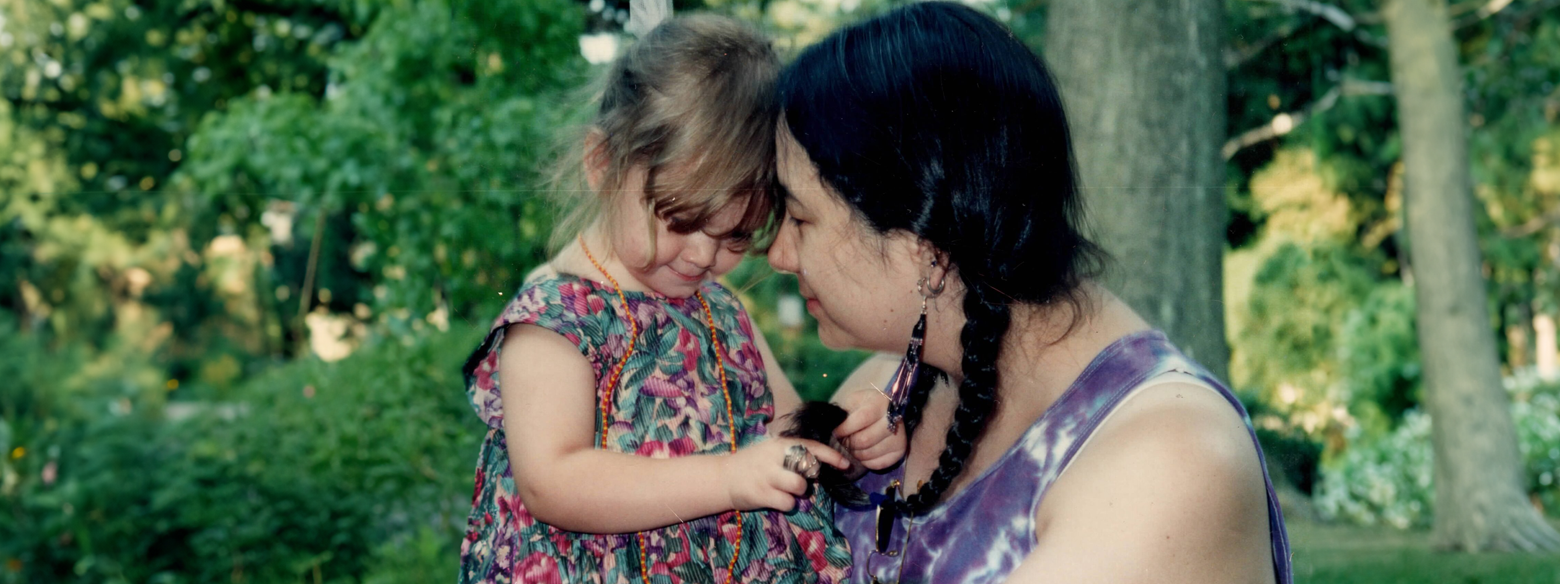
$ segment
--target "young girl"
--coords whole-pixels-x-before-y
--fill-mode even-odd
[[[780,65],[766,39],[724,17],[698,16],[667,20],[630,48],[611,69],[592,128],[582,143],[585,193],[571,196],[576,207],[565,246],[551,262],[531,275],[465,366],[472,403],[490,429],[482,447],[467,537],[463,544],[460,582],[646,582],[840,582],[851,554],[832,522],[832,503],[804,497],[821,463],[846,468],[846,457],[818,442],[766,437],[768,423],[800,402],[734,294],[716,283],[772,225],[779,202],[773,189],[774,129],[773,85]],[[881,400],[863,409],[862,420],[883,409]],[[880,441],[853,439],[864,452]]]

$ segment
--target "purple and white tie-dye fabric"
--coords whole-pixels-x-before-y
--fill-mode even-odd
[[[875,552],[876,508],[836,510],[837,523],[849,540],[855,561],[848,581],[853,583],[956,584],[982,584],[1002,582],[1029,554],[1036,543],[1034,517],[1048,489],[1103,420],[1133,390],[1159,374],[1175,371],[1191,375],[1219,392],[1246,420],[1254,445],[1257,439],[1242,404],[1222,383],[1174,347],[1160,331],[1146,331],[1121,338],[1101,352],[1057,402],[1038,419],[1007,452],[965,488],[913,522],[913,537],[906,538],[907,519],[900,517],[894,522],[887,553]],[[1291,584],[1290,554],[1284,524],[1272,483],[1263,470],[1267,484],[1271,546],[1278,584]],[[869,493],[882,493],[889,484],[902,479],[902,466],[887,474],[869,473],[859,484]]]

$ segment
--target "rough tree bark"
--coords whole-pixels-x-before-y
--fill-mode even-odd
[[[1560,549],[1560,537],[1526,499],[1524,477],[1508,400],[1501,382],[1495,335],[1489,318],[1475,225],[1462,97],[1462,79],[1444,0],[1387,0],[1384,5],[1405,169],[1406,212],[1417,305],[1418,334],[1424,368],[1425,397],[1433,422],[1432,436],[1436,501],[1434,538],[1441,548],[1467,551]]]
[[[1224,164],[1220,152],[1225,136],[1225,68],[1223,64],[1223,3],[1218,0],[1054,0],[1048,10],[1045,53],[1057,76],[1069,116],[1088,209],[1098,240],[1116,261],[1105,284],[1178,343],[1181,348],[1221,377],[1226,376],[1229,355],[1224,325],[1222,287],[1222,257],[1225,240]]]

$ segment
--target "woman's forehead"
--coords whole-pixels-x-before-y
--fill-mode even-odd
[[[796,141],[782,125],[781,132],[777,132],[777,163],[779,180],[785,192],[786,199],[793,203],[800,203],[805,207],[809,201],[817,201],[816,197],[823,195],[823,186],[816,167],[798,141]]]

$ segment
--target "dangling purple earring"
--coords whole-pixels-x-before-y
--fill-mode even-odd
[[[936,297],[943,291],[946,281],[934,289],[929,286],[929,276],[920,280],[917,285],[917,290],[922,296],[922,304],[920,316],[912,330],[908,347],[904,358],[889,381],[884,392],[889,399],[887,414],[889,432],[895,432],[904,415],[911,391],[918,376],[921,365],[929,299]],[[931,266],[935,268],[937,260],[933,259]]]

